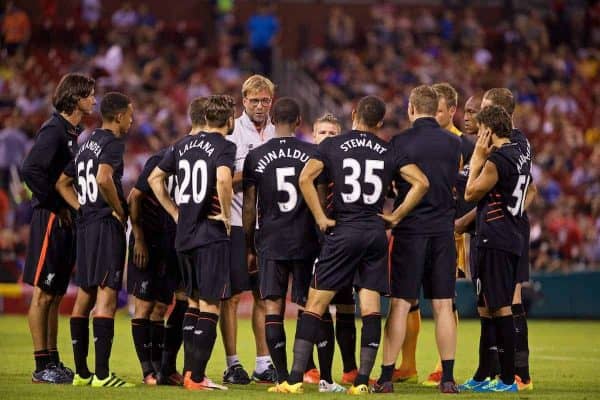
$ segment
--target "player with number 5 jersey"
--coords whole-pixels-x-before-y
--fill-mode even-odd
[[[346,134],[325,139],[319,146],[317,152],[307,163],[300,176],[300,187],[306,202],[325,237],[313,276],[306,306],[298,324],[294,347],[294,362],[288,380],[278,385],[272,390],[285,393],[302,393],[303,375],[314,345],[318,340],[323,315],[336,292],[353,284],[358,290],[362,317],[361,350],[359,371],[353,385],[349,390],[349,394],[367,394],[369,377],[374,364],[381,337],[380,295],[389,293],[390,286],[387,262],[386,224],[397,224],[421,199],[428,189],[428,180],[418,167],[410,162],[405,154],[377,137],[376,132],[382,127],[386,108],[382,100],[374,96],[368,96],[361,99],[352,114],[352,130]],[[403,202],[389,215],[382,215],[384,199],[393,178],[398,173],[412,186]],[[327,217],[320,202],[314,183],[322,172],[333,185],[333,204],[335,221]]]

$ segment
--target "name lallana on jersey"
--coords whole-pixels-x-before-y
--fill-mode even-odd
[[[186,143],[184,147],[179,150],[179,156],[181,157],[189,150],[198,148],[206,152],[211,157],[214,151],[214,148],[211,143],[203,139],[195,139],[197,140],[192,140],[188,143]]]

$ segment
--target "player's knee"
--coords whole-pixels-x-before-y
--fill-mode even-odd
[[[56,296],[50,293],[44,291],[39,288],[35,288],[32,299],[32,306],[41,307],[49,307],[53,303]]]
[[[434,315],[440,315],[444,313],[453,313],[452,299],[433,299],[432,302],[432,308]]]
[[[226,308],[230,308],[236,310],[240,302],[241,298],[241,294],[235,294],[228,299],[224,301],[223,302],[223,307]]]
[[[283,314],[282,303],[283,302],[281,298],[277,299],[265,299],[264,303],[265,305],[266,314],[269,315],[279,315]]]
[[[151,320],[155,321],[159,320],[163,320],[165,317],[168,307],[165,303],[156,302],[153,307],[151,316]]]

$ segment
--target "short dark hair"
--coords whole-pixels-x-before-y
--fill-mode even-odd
[[[434,116],[437,112],[439,98],[437,92],[430,86],[424,85],[420,85],[411,90],[409,98],[409,101],[415,109],[416,114],[422,114]]]
[[[438,100],[443,97],[446,101],[447,106],[448,108],[453,106],[457,108],[458,102],[458,94],[455,88],[446,82],[441,83],[437,83],[431,86],[438,95]]]
[[[105,94],[101,101],[100,108],[102,119],[110,122],[114,121],[118,114],[126,112],[131,102],[129,97],[119,92],[110,92]]]
[[[510,116],[503,107],[496,105],[485,106],[476,116],[476,119],[479,124],[482,124],[491,129],[492,133],[501,138],[509,138],[512,131],[512,124]]]
[[[505,109],[505,110],[511,117],[514,112],[515,108],[515,100],[513,95],[511,91],[507,88],[492,88],[485,92],[483,99],[487,99],[491,101],[495,105],[497,105]]]
[[[208,102],[208,97],[198,97],[193,99],[190,104],[188,108],[188,114],[191,120],[192,125],[195,126],[206,125],[206,106]]]
[[[299,120],[300,116],[300,107],[297,101],[292,98],[288,97],[282,97],[274,103],[271,113],[271,119],[274,124],[294,124]]]
[[[214,128],[220,128],[226,125],[229,118],[233,117],[235,102],[231,96],[227,95],[213,95],[209,96],[205,106],[205,115],[207,126]]]
[[[357,106],[356,111],[358,119],[360,120],[368,126],[372,128],[377,126],[384,118],[386,111],[386,104],[380,98],[371,95],[361,98]]]
[[[52,102],[55,109],[60,113],[64,112],[68,115],[73,113],[79,100],[86,97],[90,96],[95,86],[95,80],[83,74],[71,73],[63,76],[57,86],[53,95]]]

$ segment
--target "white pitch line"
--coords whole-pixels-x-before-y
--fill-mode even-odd
[[[533,359],[537,359],[555,361],[568,361],[589,362],[600,362],[600,358],[581,358],[577,357],[561,356],[551,356],[539,355],[537,356],[532,356]]]

